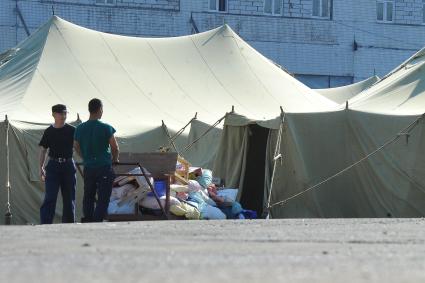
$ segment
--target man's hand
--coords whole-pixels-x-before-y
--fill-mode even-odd
[[[77,153],[81,158],[82,156],[79,142],[75,140],[74,141],[74,148]]]
[[[45,170],[42,166],[40,169],[40,180],[43,182],[45,182],[46,174]]]
[[[111,148],[112,162],[114,164],[119,162],[119,148],[118,144],[114,135],[113,134],[109,140],[109,143]]]
[[[40,171],[40,179],[43,183],[45,181],[46,173],[44,167],[44,165],[46,158],[47,149],[41,146],[40,149],[39,165]]]

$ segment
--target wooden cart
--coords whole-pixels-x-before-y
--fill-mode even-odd
[[[135,204],[134,213],[130,214],[112,214],[107,216],[107,220],[112,221],[131,221],[144,220],[175,219],[169,214],[170,186],[170,179],[175,173],[177,158],[177,153],[172,152],[136,153],[131,153],[125,152],[120,154],[120,162],[113,165],[115,174],[117,176],[144,176],[162,211],[162,215],[158,216],[148,215],[140,213],[138,203]],[[165,207],[163,207],[155,190],[148,177],[152,177],[156,180],[164,181],[166,184],[166,194]],[[143,174],[128,174],[128,172],[138,166]],[[81,169],[82,164],[77,162],[77,169],[83,177],[83,172]],[[144,168],[149,172],[148,174]]]

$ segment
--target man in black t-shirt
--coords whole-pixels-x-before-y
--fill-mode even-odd
[[[42,205],[40,209],[40,216],[41,224],[52,224],[54,218],[57,198],[60,187],[63,200],[63,208],[62,223],[75,223],[75,201],[76,173],[75,165],[72,158],[73,154],[73,143],[75,127],[65,123],[67,115],[66,105],[58,104],[52,107],[52,112],[55,122],[45,130],[39,145],[41,147],[40,156],[40,179],[45,182],[45,197]],[[48,162],[46,167],[44,167],[46,159],[47,149],[48,151]]]

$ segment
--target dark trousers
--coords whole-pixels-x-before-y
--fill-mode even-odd
[[[109,205],[112,188],[113,181],[114,177],[114,173],[111,166],[104,166],[100,167],[92,168],[84,167],[84,185],[83,208],[83,212],[84,216],[81,222],[102,222],[107,214],[107,210]],[[97,194],[97,200],[95,199]]]
[[[54,218],[58,193],[60,188],[63,201],[63,206],[62,223],[75,223],[75,201],[76,179],[76,169],[73,161],[71,160],[61,163],[50,159],[45,169],[46,170],[45,189],[45,197],[40,210],[40,216],[41,224],[52,224]]]

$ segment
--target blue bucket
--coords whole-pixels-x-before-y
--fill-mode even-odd
[[[154,183],[154,189],[159,197],[165,196],[166,194],[166,181],[160,180],[155,180]],[[150,192],[146,195],[150,196],[154,196],[153,192]]]

